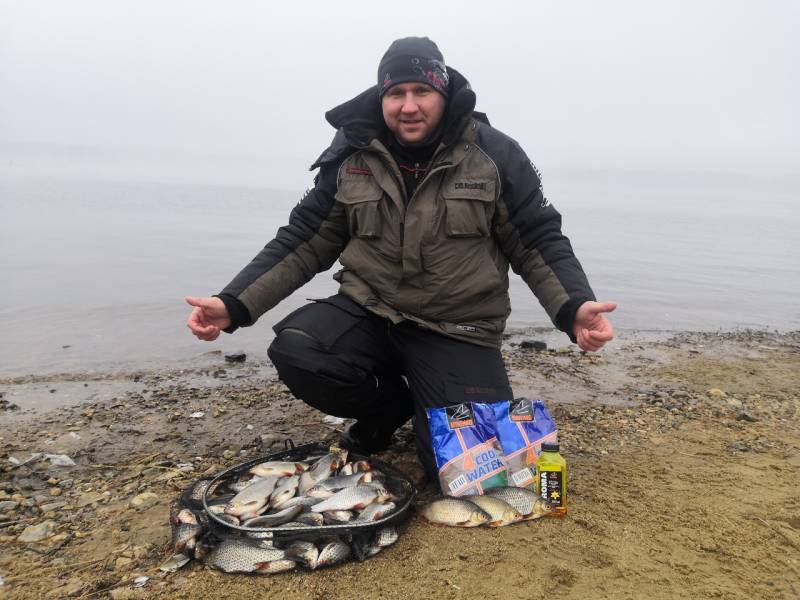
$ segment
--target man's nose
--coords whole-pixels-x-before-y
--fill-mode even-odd
[[[404,102],[401,109],[403,113],[415,113],[418,109],[418,105],[415,100],[413,94],[407,94],[405,97]]]

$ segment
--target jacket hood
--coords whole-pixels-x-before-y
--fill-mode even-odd
[[[326,112],[325,118],[338,132],[332,144],[317,160],[311,168],[312,170],[323,164],[337,159],[349,148],[358,149],[367,147],[371,141],[382,134],[386,128],[383,118],[377,84],[348,101]],[[447,144],[459,135],[464,124],[473,116],[488,123],[484,114],[474,112],[476,96],[466,78],[453,68],[447,66],[447,71],[450,77],[450,94],[444,116],[444,133],[442,142]]]

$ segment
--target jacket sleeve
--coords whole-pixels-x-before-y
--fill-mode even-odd
[[[334,198],[337,185],[338,164],[328,164],[322,168],[313,186],[291,212],[288,224],[280,228],[277,234],[229,284],[218,295],[225,303],[231,317],[231,327],[225,330],[230,333],[240,326],[251,326],[259,317],[308,281],[316,274],[330,268],[337,259],[349,240],[349,236],[344,209]]]
[[[499,154],[497,163],[501,178],[501,191],[493,221],[493,233],[514,272],[520,275],[536,296],[554,324],[574,341],[573,326],[576,311],[586,300],[594,300],[594,294],[567,237],[561,232],[561,215],[544,196],[540,176],[530,160],[515,141],[509,139]]]

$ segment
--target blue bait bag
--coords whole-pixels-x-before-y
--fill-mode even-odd
[[[427,409],[427,413],[434,452],[442,491],[445,495],[460,496],[471,494],[482,494],[484,490],[493,487],[508,485],[506,470],[496,433],[495,414],[491,405],[482,403],[464,403],[448,407]]]
[[[495,418],[496,431],[503,453],[503,458],[508,470],[508,478],[510,485],[534,489],[536,479],[535,470],[543,442],[557,442],[557,428],[541,400],[532,400],[524,398],[508,401],[491,403]]]

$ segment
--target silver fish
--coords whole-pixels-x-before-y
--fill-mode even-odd
[[[299,515],[294,519],[299,523],[301,523],[316,526],[322,525],[324,522],[324,516],[320,513],[310,512],[306,512]]]
[[[202,532],[202,526],[196,522],[194,523],[182,523],[173,529],[173,548],[176,553],[191,554],[196,544],[197,538]]]
[[[178,525],[182,523],[189,524],[197,524],[198,520],[195,514],[189,509],[183,508],[177,512],[172,520],[173,524]]]
[[[261,477],[252,477],[252,478],[243,480],[231,481],[226,483],[226,488],[231,492],[235,494],[239,493],[254,483],[265,478]]]
[[[487,490],[486,494],[500,499],[514,507],[522,516],[523,520],[530,520],[539,518],[552,511],[553,509],[551,505],[541,498],[534,492],[526,488],[512,487],[495,487]]]
[[[297,563],[295,561],[287,559],[281,559],[279,560],[271,561],[264,563],[259,563],[257,566],[256,572],[261,573],[271,574],[285,572],[294,569]]]
[[[313,543],[305,541],[297,541],[290,543],[285,550],[286,558],[300,562],[312,570],[316,568],[318,563],[319,551]]]
[[[344,510],[361,509],[374,502],[382,502],[388,498],[388,492],[384,489],[380,489],[369,484],[365,484],[350,488],[346,488],[336,493],[328,499],[324,500],[318,504],[312,506],[313,512],[321,512],[335,510]]]
[[[223,513],[215,515],[219,518],[218,519],[231,525],[239,526],[241,522],[239,518],[233,515]]]
[[[301,523],[294,521],[290,521],[292,522],[285,523],[277,526],[277,528],[286,529],[307,528],[309,525]]]
[[[302,507],[298,506],[293,506],[272,514],[259,516],[245,521],[241,524],[245,527],[257,528],[266,527],[274,527],[293,520],[296,516],[302,512]]]
[[[311,495],[312,491],[317,490],[320,488],[332,491],[336,491],[350,487],[354,487],[359,484],[372,482],[372,476],[371,472],[366,472],[362,473],[357,473],[346,476],[338,476],[329,478],[320,482],[306,492],[307,494]]]
[[[266,505],[270,496],[274,489],[278,478],[273,476],[262,479],[252,484],[234,496],[226,507],[225,512],[236,516],[255,512]]]
[[[376,554],[382,550],[382,547],[376,543],[374,537],[353,536],[351,547],[353,553],[357,560],[362,561]]]
[[[365,460],[357,461],[353,464],[353,473],[371,471],[372,467],[369,462]]]
[[[313,486],[305,492],[305,497],[317,498],[319,502],[319,500],[329,498],[336,492],[324,487],[320,484],[318,484]]]
[[[386,547],[395,543],[399,537],[399,532],[396,526],[388,526],[380,529],[375,536],[375,542],[382,547]]]
[[[298,493],[303,494],[313,486],[321,481],[330,477],[344,462],[344,457],[339,452],[331,452],[321,458],[308,470],[301,474]]]
[[[192,559],[184,554],[179,553],[172,556],[159,566],[159,570],[167,573],[176,571],[182,567]]]
[[[269,545],[238,538],[231,538],[221,542],[213,552],[210,558],[211,565],[216,568],[228,573],[248,573],[258,570],[260,565],[265,565],[271,562],[285,559],[285,552]]]
[[[282,504],[280,508],[283,509],[293,506],[300,506],[305,509],[309,509],[312,505],[316,504],[321,500],[318,498],[306,496],[296,496],[288,500]]]
[[[271,461],[256,465],[250,468],[249,473],[262,477],[277,476],[291,476],[306,471],[309,467],[306,463],[296,462],[285,462]]]
[[[288,500],[295,496],[299,482],[299,477],[295,475],[286,478],[280,481],[271,495],[269,503],[271,507],[275,508],[279,507]]]
[[[319,553],[318,566],[331,566],[339,563],[347,559],[351,554],[351,550],[348,544],[346,544],[340,540],[333,540],[322,546]]]
[[[327,511],[322,513],[325,524],[341,524],[349,522],[353,519],[353,513],[346,510],[333,510],[331,511]]]
[[[448,498],[437,499],[426,505],[420,510],[420,514],[431,523],[444,525],[464,527],[474,527],[487,523],[491,518],[488,514],[476,505],[468,501],[458,498]]]
[[[356,521],[376,521],[386,516],[396,509],[396,505],[392,502],[388,502],[386,503],[374,503],[369,505],[360,512]]]
[[[500,498],[489,495],[471,495],[461,497],[475,504],[489,514],[491,519],[486,525],[490,527],[496,527],[503,526],[523,520],[523,515],[515,508]]]

